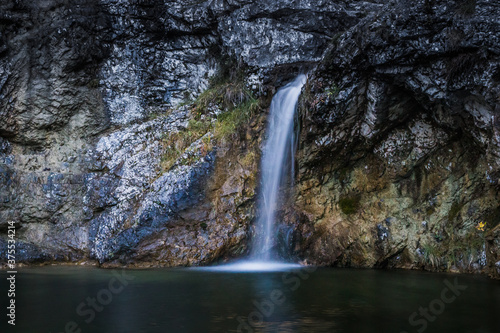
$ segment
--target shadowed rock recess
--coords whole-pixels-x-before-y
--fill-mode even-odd
[[[80,262],[111,266],[159,266],[202,265],[245,255],[255,220],[260,161],[270,100],[274,92],[302,71],[310,72],[300,100],[298,129],[300,137],[296,159],[295,187],[283,189],[289,199],[277,213],[283,223],[277,235],[280,246],[292,248],[291,258],[319,265],[363,267],[394,267],[445,271],[480,272],[500,278],[500,105],[500,4],[494,0],[417,1],[251,1],[237,0],[187,1],[49,0],[41,2],[6,0],[0,6],[0,261],[6,262],[8,221],[17,222],[17,261],[23,263]]]

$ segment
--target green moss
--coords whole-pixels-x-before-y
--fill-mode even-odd
[[[242,104],[253,99],[252,93],[245,86],[243,79],[242,81],[236,82],[229,82],[219,83],[202,92],[194,102],[194,107],[193,111],[197,115],[205,114],[207,109],[212,105],[216,105],[225,110],[230,110],[241,105]]]
[[[471,265],[479,260],[485,243],[484,238],[481,233],[478,233],[475,229],[471,229],[466,234],[461,236],[456,233],[450,235],[444,240],[443,238],[434,236],[434,241],[431,239],[429,243],[423,244],[422,249],[425,263],[435,268],[442,268],[446,267],[449,269],[453,266],[460,269],[470,269]]]
[[[232,58],[224,57],[219,61],[220,69],[216,75],[212,76],[209,80],[209,88],[202,92],[194,102],[194,112],[198,114],[204,114],[210,105],[216,105],[225,110],[230,110],[244,103],[253,97],[251,93],[245,86],[246,69]]]
[[[349,215],[356,213],[359,209],[360,205],[360,197],[358,196],[350,196],[341,198],[340,199],[338,203],[341,210],[344,214]]]
[[[174,165],[176,160],[181,156],[182,152],[179,148],[178,150],[175,146],[168,146],[170,147],[166,147],[165,151],[161,157],[160,162],[160,166],[163,171],[168,171]]]
[[[246,123],[250,120],[251,116],[255,114],[260,108],[260,104],[259,100],[252,97],[248,100],[230,111],[220,114],[217,119],[218,120],[217,124],[215,128],[215,136],[218,140],[226,137],[230,134],[234,133],[240,126]]]
[[[255,114],[260,108],[260,100],[253,97],[251,91],[245,88],[243,71],[229,67],[223,72],[210,80],[210,87],[199,95],[197,99],[192,103],[190,109],[192,118],[189,122],[186,130],[170,134],[166,134],[163,142],[165,149],[165,153],[162,157],[161,164],[163,170],[168,170],[174,165],[176,161],[190,145],[208,132],[212,132],[217,140],[224,139],[235,132],[250,120],[251,116]],[[209,116],[206,116],[209,110],[213,110],[213,106],[222,110],[217,117],[217,121],[213,122]],[[207,136],[203,139],[204,146],[201,148],[207,153],[212,147],[211,137]],[[194,161],[189,158],[179,163],[184,164],[189,164]]]
[[[210,87],[198,96],[194,102],[192,111],[196,120],[199,118],[214,106],[217,107],[223,111],[218,115],[216,124],[214,130],[215,138],[220,139],[224,138],[228,135],[233,133],[243,124],[249,121],[250,117],[256,113],[260,108],[260,100],[255,98],[250,90],[245,87],[245,72],[243,68],[230,59],[221,62],[221,69],[218,74],[210,79]]]
[[[450,222],[454,221],[460,212],[463,206],[464,205],[454,201],[448,213],[448,221]]]
[[[241,85],[234,83],[221,84],[202,93],[194,104],[195,106],[193,110],[196,118],[201,118],[201,114],[205,114],[210,105],[216,105],[224,110],[217,116],[217,120],[214,130],[214,135],[216,139],[222,139],[233,133],[244,124],[248,122],[252,116],[256,114],[260,108],[260,100],[253,97],[252,93]],[[212,125],[209,119],[202,121],[195,121],[190,122],[193,129],[205,131]]]
[[[198,120],[191,119],[188,123],[187,130],[165,134],[162,141],[165,151],[160,160],[160,164],[163,171],[167,171],[174,165],[177,160],[192,143],[197,140],[209,131],[211,127],[210,122],[196,121]],[[190,164],[198,159],[194,157],[191,157],[180,162],[184,165]],[[204,151],[208,151],[210,147],[206,146]]]
[[[211,123],[208,121],[203,121],[192,119],[190,121],[189,119],[187,130],[188,128],[188,134],[191,136],[197,137],[198,138],[205,134],[209,131],[211,127]]]
[[[250,167],[255,161],[257,157],[254,151],[251,151],[249,152],[241,158],[239,159],[239,163],[244,167]]]

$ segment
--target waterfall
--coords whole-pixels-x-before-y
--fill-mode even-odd
[[[263,152],[261,164],[261,189],[258,209],[259,209],[255,235],[253,240],[250,258],[240,261],[225,265],[199,268],[197,269],[228,272],[256,272],[298,269],[301,265],[272,261],[277,259],[275,233],[277,224],[275,223],[276,209],[279,205],[279,193],[280,185],[288,179],[293,179],[293,166],[296,141],[294,130],[294,123],[298,99],[302,88],[306,81],[306,75],[299,75],[295,80],[279,90],[272,99],[267,130],[268,135]]]
[[[251,260],[269,261],[277,256],[275,249],[276,209],[279,204],[279,195],[280,185],[289,177],[293,180],[293,172],[295,144],[294,122],[298,99],[306,79],[306,75],[299,75],[295,80],[278,90],[271,102],[267,131],[268,135],[263,152],[261,164],[261,190],[258,209],[258,217],[256,225],[256,232],[252,246]]]

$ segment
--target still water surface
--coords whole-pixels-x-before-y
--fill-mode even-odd
[[[19,270],[17,277],[17,316],[15,329],[6,325],[5,309],[0,324],[0,332],[36,333],[41,332],[65,332],[65,327],[70,321],[68,332],[72,332],[75,325],[83,332],[103,333],[118,332],[292,332],[417,332],[425,328],[425,332],[487,332],[500,333],[500,282],[480,276],[434,274],[418,272],[319,268],[313,272],[291,267],[281,271],[237,272],[186,268],[125,271],[125,276],[131,276],[124,287],[115,275],[123,272],[85,267],[42,267]],[[443,290],[448,288],[444,280],[464,286],[457,296]],[[428,308],[431,303],[436,314],[429,310],[428,319],[417,313],[420,308]],[[98,312],[86,303],[88,298],[96,298]],[[0,282],[1,294],[8,288],[4,277]],[[412,326],[408,318],[415,312],[414,321],[419,323]],[[2,309],[6,307],[6,297],[0,297]],[[77,313],[78,306],[84,316]],[[442,302],[443,296],[449,303]]]

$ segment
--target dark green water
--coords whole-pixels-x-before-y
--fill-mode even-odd
[[[472,332],[500,333],[500,283],[480,276],[431,274],[418,272],[333,269],[324,268],[308,273],[302,269],[288,272],[246,273],[214,272],[190,269],[127,270],[126,274],[134,278],[123,288],[112,271],[85,267],[45,267],[20,270],[17,276],[17,315],[15,327],[8,327],[5,313],[7,297],[1,297],[2,317],[0,332],[36,333],[41,332],[65,332],[65,326],[70,321],[68,332],[135,332],[385,332]],[[436,314],[430,310],[428,320],[417,314],[413,319],[419,323],[412,326],[408,318],[421,307],[427,309],[431,303]],[[92,310],[85,302],[88,297],[93,298],[98,296],[106,305],[98,304],[100,312]],[[456,278],[462,289],[457,296],[448,290],[444,280],[454,284]],[[4,273],[0,285],[2,296],[6,296],[7,286]],[[82,311],[88,311],[82,317],[77,313],[77,308],[83,301]],[[71,325],[79,325],[74,331]],[[92,311],[96,316],[91,320]]]

